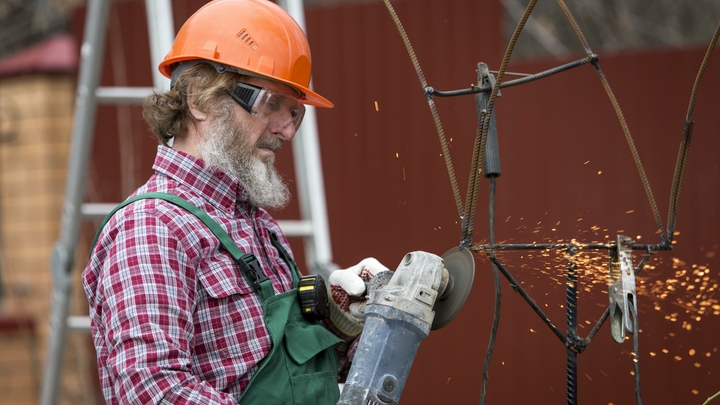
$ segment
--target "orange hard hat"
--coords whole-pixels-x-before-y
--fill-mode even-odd
[[[221,65],[228,70],[276,81],[287,85],[297,90],[303,103],[320,107],[332,108],[333,104],[325,98],[309,89],[311,74],[311,53],[305,34],[297,23],[285,10],[268,0],[215,0],[206,4],[194,13],[181,28],[170,51],[159,66],[160,73],[167,77],[172,77],[173,70],[180,62],[204,60],[212,62],[213,66]]]

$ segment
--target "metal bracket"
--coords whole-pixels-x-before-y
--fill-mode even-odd
[[[631,238],[621,235],[617,235],[617,248],[611,255],[609,266],[609,299],[610,301],[609,314],[612,338],[618,343],[623,343],[625,340],[625,332],[634,333],[633,323],[630,317],[632,312],[634,317],[637,317],[637,304],[636,295],[635,274],[632,259],[632,247],[634,242]]]

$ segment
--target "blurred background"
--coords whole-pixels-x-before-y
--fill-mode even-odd
[[[306,29],[313,53],[315,90],[335,103],[335,109],[316,111],[334,263],[345,268],[370,255],[394,269],[408,251],[423,250],[440,255],[460,242],[460,225],[442,152],[425,96],[395,25],[380,0],[305,0]],[[49,254],[60,233],[79,59],[86,12],[84,0],[2,0],[0,12],[0,404],[37,404],[47,348],[52,285]],[[531,83],[505,89],[495,105],[502,170],[497,182],[495,240],[502,243],[613,242],[620,233],[647,244],[659,243],[650,205],[612,105],[591,65],[587,65]],[[700,404],[720,390],[720,305],[717,291],[720,278],[720,158],[720,54],[714,54],[705,73],[693,115],[695,126],[681,197],[673,251],[656,252],[638,278],[639,359],[642,397],[646,404]],[[693,83],[720,18],[720,2],[713,0],[567,0],[567,4],[600,62],[626,119],[664,222],[672,179]],[[527,1],[395,0],[393,4],[408,34],[429,85],[440,90],[464,89],[476,82],[476,64],[483,61],[496,71]],[[489,259],[476,255],[477,266],[471,295],[457,319],[422,342],[401,403],[479,403],[481,377],[494,311],[493,275]],[[499,330],[489,372],[486,404],[565,403],[565,347],[503,278]],[[118,203],[148,178],[156,148],[155,137],[145,129],[139,106],[99,106],[86,191],[86,202]],[[152,86],[152,75],[144,1],[115,0],[110,8],[101,86]],[[607,322],[578,359],[578,403],[618,405],[636,403],[631,341],[614,343]],[[540,0],[520,37],[507,71],[535,73],[585,57],[585,52],[557,2]],[[562,331],[565,317],[565,257],[554,252],[529,251],[498,254],[507,268]],[[98,388],[94,349],[88,333],[74,332],[68,335],[57,404],[103,404]],[[435,98],[463,198],[466,190],[477,119],[473,97]],[[584,338],[608,306],[606,250],[581,254],[578,285],[579,335]],[[71,313],[86,316],[87,306],[79,278],[97,222],[86,221],[75,261]],[[488,183],[482,180],[473,242],[488,243]],[[203,3],[198,0],[173,0],[172,11],[176,30]],[[296,184],[291,147],[280,151],[279,168]],[[273,215],[280,219],[298,218],[300,208],[295,204]],[[297,263],[305,263],[302,239],[292,241]]]

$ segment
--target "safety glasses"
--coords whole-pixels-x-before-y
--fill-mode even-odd
[[[296,99],[292,97],[264,88],[252,85],[246,83],[238,82],[234,88],[227,93],[245,110],[249,113],[255,116],[272,129],[282,130],[293,124],[293,130],[297,131],[302,121],[305,111],[305,106]]]

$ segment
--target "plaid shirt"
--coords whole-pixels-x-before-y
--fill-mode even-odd
[[[103,229],[82,278],[89,305],[93,339],[97,351],[100,382],[107,404],[140,404],[157,403],[180,404],[235,404],[271,347],[271,339],[264,325],[262,306],[259,297],[248,284],[231,257],[222,249],[218,240],[198,219],[181,208],[161,200],[151,199],[138,201],[119,210]],[[243,252],[255,254],[277,293],[292,289],[292,277],[289,269],[271,243],[269,232],[275,232],[288,252],[290,248],[275,220],[264,210],[251,208],[239,183],[220,170],[207,168],[201,160],[166,147],[160,146],[154,165],[155,174],[135,193],[166,192],[182,197],[206,212],[226,230]]]

